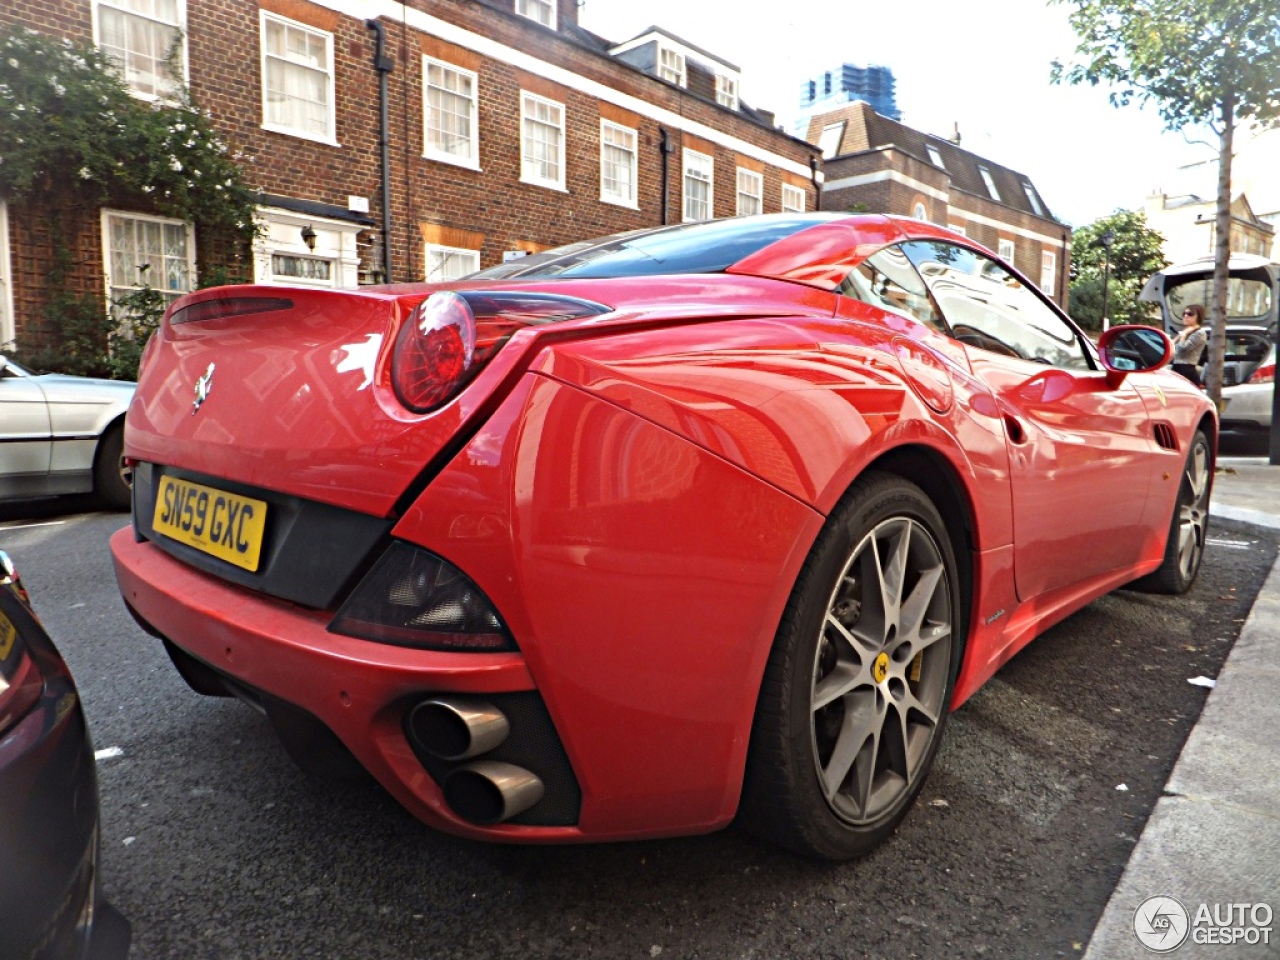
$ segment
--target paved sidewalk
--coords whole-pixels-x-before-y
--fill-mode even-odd
[[[1180,959],[1227,960],[1280,957],[1280,564],[1278,560],[1262,589],[1168,781],[1089,944],[1084,960],[1146,960],[1160,953],[1159,945],[1149,950],[1135,935],[1135,915],[1142,908],[1140,923],[1157,937],[1165,927],[1149,897],[1176,897],[1192,920],[1187,940],[1175,951],[1162,951]],[[1270,467],[1263,458],[1222,458],[1209,512],[1215,517],[1280,529],[1280,466]],[[1210,943],[1194,920],[1202,904],[1224,916],[1229,904],[1268,904],[1239,921],[1241,910],[1236,908],[1227,929],[1242,931],[1228,936],[1251,938],[1254,918],[1270,926],[1269,942]],[[1175,935],[1183,929],[1175,915],[1171,923]]]

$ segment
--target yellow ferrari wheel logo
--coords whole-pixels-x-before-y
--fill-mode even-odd
[[[881,652],[874,661],[872,670],[874,679],[876,683],[883,683],[888,675],[889,658],[887,653]]]

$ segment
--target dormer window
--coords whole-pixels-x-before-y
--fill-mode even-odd
[[[927,144],[926,149],[930,160],[932,164],[942,169],[946,169],[943,159],[938,149],[933,144]]]
[[[660,46],[658,58],[658,76],[662,79],[682,87],[687,86],[687,79],[685,59],[683,54],[673,49]]]
[[[716,99],[719,104],[733,110],[737,110],[739,105],[738,96],[738,83],[736,78],[722,74],[716,74]]]
[[[823,128],[818,145],[824,159],[829,159],[838,155],[846,126],[844,120],[839,122],[827,125]]]
[[[1001,197],[991,173],[987,167],[983,166],[979,166],[979,172],[991,198],[997,201],[1001,201]]]
[[[1023,189],[1034,213],[1038,216],[1044,216],[1044,211],[1034,187],[1028,182],[1023,182]]]
[[[553,0],[516,0],[516,12],[521,15],[550,28],[555,29],[556,25],[556,12]]]

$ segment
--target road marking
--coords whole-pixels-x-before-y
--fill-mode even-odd
[[[94,760],[99,761],[115,758],[123,755],[123,750],[117,746],[96,751]]]
[[[1207,545],[1221,546],[1236,549],[1249,549],[1253,547],[1253,542],[1243,541],[1226,540],[1214,538],[1208,538],[1206,541]]]
[[[31,522],[29,523],[21,522],[0,526],[0,529],[26,529],[38,527],[49,526],[64,525],[67,521],[48,521],[46,522]]]

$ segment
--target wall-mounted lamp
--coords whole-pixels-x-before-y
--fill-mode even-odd
[[[308,249],[314,251],[316,242],[317,234],[309,223],[301,231],[301,237]]]

